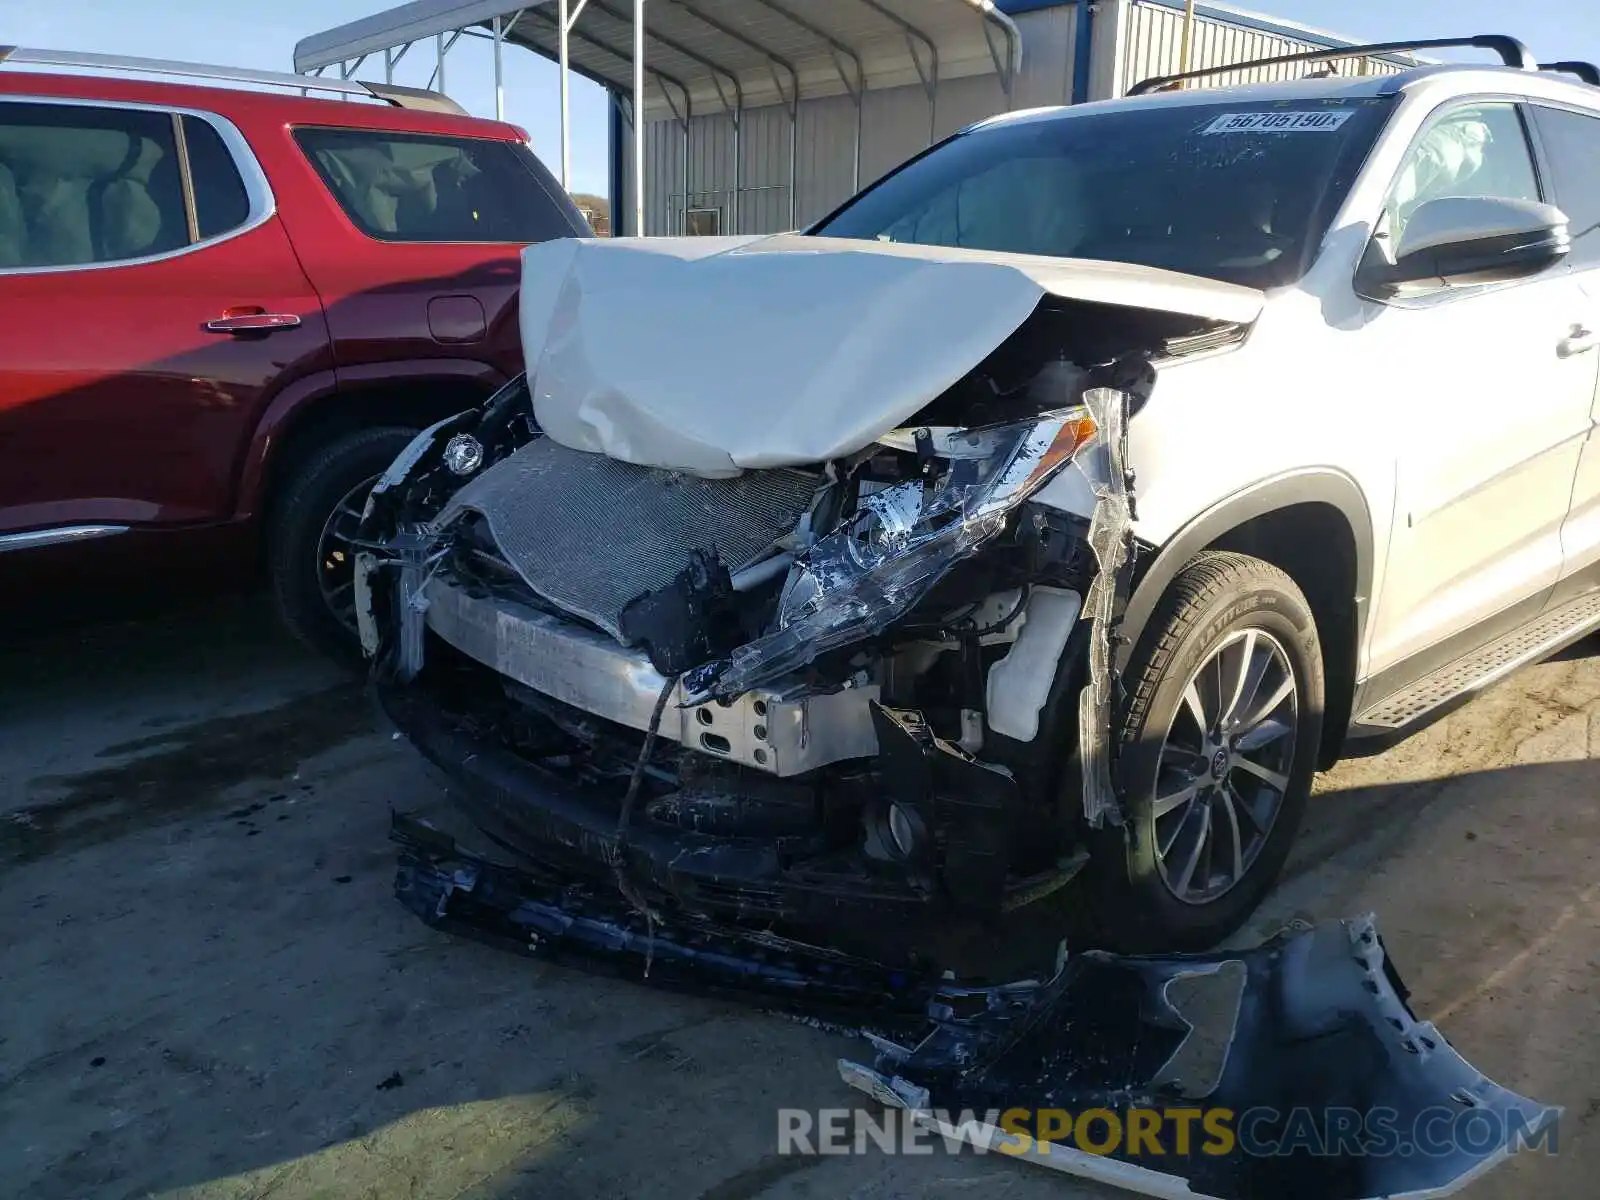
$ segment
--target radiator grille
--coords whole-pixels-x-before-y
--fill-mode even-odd
[[[789,469],[747,472],[730,479],[707,479],[688,474],[643,467],[568,448],[541,436],[462,487],[440,513],[435,525],[440,528],[468,512],[481,513],[501,553],[537,594],[622,639],[617,625],[623,607],[640,593],[666,586],[686,567],[691,549],[715,550],[734,572],[759,558],[776,539],[792,531],[823,481],[819,475]]]

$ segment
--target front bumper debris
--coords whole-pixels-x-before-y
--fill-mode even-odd
[[[736,832],[640,820],[633,823],[625,843],[618,837],[617,795],[557,767],[561,758],[535,762],[481,735],[471,722],[441,706],[422,686],[379,683],[375,691],[380,710],[432,767],[456,808],[491,839],[562,875],[611,886],[619,864],[649,902],[739,921],[757,920],[805,927],[886,931],[938,922],[975,878],[992,885],[981,906],[990,911],[1012,911],[1060,889],[1083,867],[1084,855],[1069,857],[1046,871],[1004,879],[1004,855],[995,853],[988,836],[973,839],[971,862],[944,861],[942,869],[908,870],[901,864],[873,862],[861,849],[830,846],[824,832],[807,824]],[[983,863],[995,863],[1000,870],[979,871]]]
[[[612,886],[533,867],[500,864],[460,849],[449,835],[420,820],[396,814],[390,836],[401,847],[395,887],[399,901],[432,927],[529,954],[675,989],[756,1000],[770,1008],[822,1019],[871,1021],[877,1029],[914,1030],[939,987],[936,972],[896,968],[763,931],[684,918],[666,924],[646,919]]]
[[[1070,958],[1056,977],[999,1021],[987,1012],[972,1020],[936,1021],[919,1043],[907,1047],[878,1039],[874,1066],[840,1061],[846,1082],[956,1140],[977,1142],[1058,1170],[1156,1196],[1324,1200],[1451,1195],[1523,1145],[1534,1145],[1553,1128],[1561,1113],[1494,1084],[1464,1060],[1431,1024],[1418,1021],[1369,917],[1291,929],[1249,951],[1125,958],[1093,951]],[[1185,978],[1216,980],[1231,966],[1244,975],[1231,1018],[1221,1022],[1223,1056],[1214,1087],[1196,1088],[1175,1069],[1201,1031],[1174,1008],[1168,987]],[[1136,1111],[1155,1132],[1134,1157],[1125,1137],[1108,1147],[1110,1124],[1097,1115],[1090,1141],[1099,1154],[1072,1144],[1071,1133],[1046,1141],[1042,1126],[1013,1118],[1013,1134],[981,1118],[951,1121],[947,1114],[1018,1111],[1028,1114],[1109,1114],[1129,1130]],[[1175,1110],[1194,1112],[1194,1138],[1179,1140],[1177,1124],[1159,1120]],[[1231,1138],[1202,1136],[1204,1115],[1220,1112]]]
[[[401,847],[396,896],[429,925],[526,953],[669,988],[747,999],[767,1008],[858,1029],[879,1050],[873,1066],[840,1061],[844,1081],[948,1137],[1152,1196],[1337,1200],[1450,1195],[1505,1158],[1520,1137],[1533,1144],[1561,1114],[1494,1084],[1467,1063],[1431,1024],[1417,1021],[1370,918],[1290,930],[1249,951],[1130,958],[1095,952],[1071,956],[1052,980],[969,988],[932,970],[900,969],[763,931],[683,917],[649,921],[612,889],[541,870],[500,864],[464,851],[447,835],[423,822],[397,815],[391,834]],[[1194,1136],[1177,1143],[1169,1125],[1134,1158],[1124,1147],[1094,1153],[1023,1131],[1044,1114],[1082,1115],[1092,1109],[1125,1121],[1133,1112],[1225,1111],[1236,1136],[1223,1154],[1193,1121]],[[1217,977],[1231,966],[1243,974],[1215,1086],[1202,1093],[1180,1076],[1196,1029],[1172,1004],[1167,989],[1180,980]],[[1308,1122],[1321,1132],[1353,1113],[1362,1132],[1332,1142],[1295,1133]],[[1404,1136],[1433,1120],[1433,1148],[1405,1144]],[[1382,1127],[1400,1139],[1385,1147],[1369,1139]]]
[[[539,694],[633,730],[645,731],[665,681],[642,651],[626,647],[608,635],[503,596],[473,594],[448,578],[434,577],[425,586],[427,628],[465,655]],[[807,693],[801,688],[759,687],[727,703],[682,704],[685,695],[680,685],[659,727],[658,735],[694,750],[776,776],[794,776],[843,759],[868,757],[877,751],[868,704],[878,696],[878,687],[869,685],[826,693]]]

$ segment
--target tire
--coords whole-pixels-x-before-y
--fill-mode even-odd
[[[267,542],[270,584],[281,621],[295,636],[312,648],[349,666],[358,667],[362,659],[353,623],[353,573],[348,586],[341,589],[342,568],[354,569],[348,551],[338,549],[336,536],[324,547],[324,534],[341,505],[340,520],[348,525],[350,506],[359,514],[366,490],[416,435],[413,429],[391,426],[351,431],[307,452],[289,471],[270,513]],[[348,614],[336,609],[335,602],[351,601]]]
[[[1158,604],[1125,672],[1127,702],[1117,721],[1117,783],[1126,809],[1124,826],[1096,831],[1090,867],[1096,934],[1117,949],[1134,952],[1205,949],[1238,930],[1276,882],[1298,829],[1314,776],[1323,723],[1324,671],[1315,619],[1301,590],[1289,576],[1269,563],[1236,553],[1206,552],[1182,569]],[[1291,685],[1293,690],[1274,706],[1272,700]]]

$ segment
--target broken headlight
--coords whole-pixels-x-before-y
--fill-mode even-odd
[[[941,431],[937,437],[896,430],[881,439],[892,448],[917,447],[945,466],[941,476],[895,484],[864,498],[853,515],[816,543],[791,569],[780,600],[774,629],[726,657],[691,671],[683,680],[688,703],[738,695],[811,662],[820,654],[877,633],[907,613],[950,568],[1000,532],[1008,514],[1078,454],[1096,434],[1096,423],[1085,406],[1051,411],[1031,420],[985,428]]]

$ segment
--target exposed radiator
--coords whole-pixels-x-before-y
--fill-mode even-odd
[[[715,550],[733,573],[761,557],[776,539],[792,531],[824,481],[820,475],[789,469],[747,472],[730,479],[712,479],[631,464],[563,446],[540,436],[462,487],[440,513],[434,524],[440,528],[469,511],[483,515],[502,555],[537,594],[622,639],[617,625],[623,608],[639,594],[666,586],[687,566],[691,549]]]

